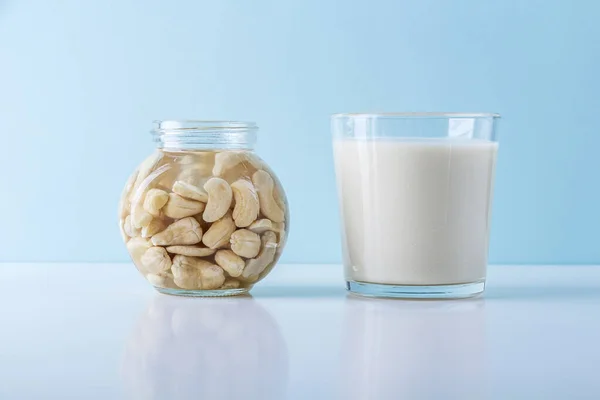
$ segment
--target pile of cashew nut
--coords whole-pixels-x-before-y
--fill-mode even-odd
[[[213,290],[249,287],[267,274],[281,253],[286,234],[286,206],[284,192],[263,162],[252,153],[243,151],[204,152],[180,154],[159,152],[143,162],[126,184],[120,204],[120,222],[121,232],[129,253],[138,270],[156,287],[192,290]]]

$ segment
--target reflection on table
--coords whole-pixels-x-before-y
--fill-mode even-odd
[[[344,398],[353,399],[476,399],[485,397],[485,300],[443,301],[405,301],[357,298],[349,296],[346,301],[342,364],[343,383],[342,393]]]
[[[127,395],[132,398],[157,399],[203,398],[208,399],[280,399],[285,397],[288,371],[288,359],[286,345],[276,322],[271,315],[250,296],[233,298],[205,299],[180,298],[162,295],[157,295],[141,317],[126,347],[123,363],[123,375]]]

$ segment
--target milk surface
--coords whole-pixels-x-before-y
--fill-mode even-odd
[[[489,220],[497,146],[495,142],[471,140],[433,139],[429,140],[385,139],[364,140],[360,139],[335,139],[334,150],[342,223],[343,251],[346,279],[362,282],[405,285],[434,285],[468,283],[484,280],[486,273],[489,230]]]

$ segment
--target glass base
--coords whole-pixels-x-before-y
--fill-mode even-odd
[[[471,283],[444,285],[431,285],[427,286],[415,285],[398,285],[380,284],[351,281],[346,282],[347,289],[353,294],[368,297],[397,298],[404,299],[455,299],[475,297],[483,292],[485,287],[485,280]]]
[[[196,297],[220,297],[233,296],[247,294],[252,287],[244,288],[227,289],[207,290],[197,290],[175,289],[158,287],[154,287],[157,291],[163,294],[179,296]]]

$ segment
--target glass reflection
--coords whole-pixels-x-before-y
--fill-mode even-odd
[[[428,399],[457,398],[474,399],[485,397],[485,302],[481,299],[461,301],[435,302],[425,301],[413,302],[347,297],[345,308],[345,319],[342,363],[343,383],[343,397],[350,399]]]

